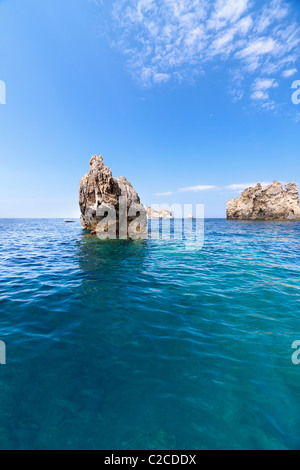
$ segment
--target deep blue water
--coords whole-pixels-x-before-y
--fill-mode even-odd
[[[300,449],[300,367],[292,364],[292,342],[300,339],[300,250],[299,246],[300,222],[233,222],[222,220],[207,220],[205,224],[205,244],[203,250],[187,251],[185,241],[149,240],[142,242],[101,241],[84,233],[79,223],[67,225],[61,220],[0,220],[0,296],[1,318],[0,340],[4,340],[7,347],[7,365],[0,368],[0,449],[166,449],[170,450],[215,449]]]

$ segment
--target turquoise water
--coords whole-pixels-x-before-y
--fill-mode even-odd
[[[0,220],[0,296],[1,318],[0,340],[4,340],[7,347],[7,365],[0,368],[0,449],[166,449],[170,450],[215,449],[300,449],[300,367],[292,364],[292,342],[300,339],[300,250],[299,246],[300,224],[296,222],[231,222],[223,220],[207,220],[205,224],[205,245],[201,251],[186,251],[186,241],[149,240],[142,242],[101,241],[84,233],[79,223],[66,225],[62,220]]]

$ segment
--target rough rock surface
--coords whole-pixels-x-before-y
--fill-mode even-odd
[[[81,213],[81,223],[84,228],[93,232],[96,231],[98,223],[104,218],[97,215],[97,211],[101,206],[110,205],[116,209],[117,217],[119,221],[119,196],[127,196],[127,209],[134,205],[138,205],[142,213],[146,211],[141,204],[139,196],[132,186],[125,177],[113,178],[110,168],[105,165],[102,156],[94,155],[90,161],[90,170],[88,174],[81,178],[80,183],[79,202]],[[134,217],[128,217],[128,223],[136,218]]]
[[[154,210],[153,208],[145,206],[147,207],[145,207],[149,219],[172,219],[174,218],[172,212],[168,210],[164,209],[160,209],[159,211]]]
[[[300,220],[299,193],[296,183],[287,184],[284,189],[282,183],[274,181],[273,183],[264,189],[261,184],[257,184],[257,186],[246,189],[239,198],[227,201],[227,218],[230,220]]]

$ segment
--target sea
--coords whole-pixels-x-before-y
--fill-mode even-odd
[[[6,347],[6,364],[0,365],[0,450],[94,449],[107,450],[300,449],[300,367],[297,363],[297,343],[300,339],[300,222],[250,222],[205,219],[203,243],[194,244],[193,220],[187,222],[184,237],[155,237],[144,240],[100,240],[84,231],[77,219],[72,225],[58,219],[0,219],[0,339]]]

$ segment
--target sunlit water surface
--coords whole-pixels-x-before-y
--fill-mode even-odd
[[[177,449],[300,449],[300,367],[292,364],[292,343],[300,338],[300,251],[299,246],[300,224],[296,222],[231,222],[223,220],[207,220],[205,224],[205,244],[202,250],[187,250],[190,233],[187,222],[187,240],[149,240],[142,242],[101,241],[84,233],[79,223],[66,224],[61,220],[0,220],[0,296],[1,318],[0,340],[4,340],[7,347],[7,365],[0,368],[0,449]]]

